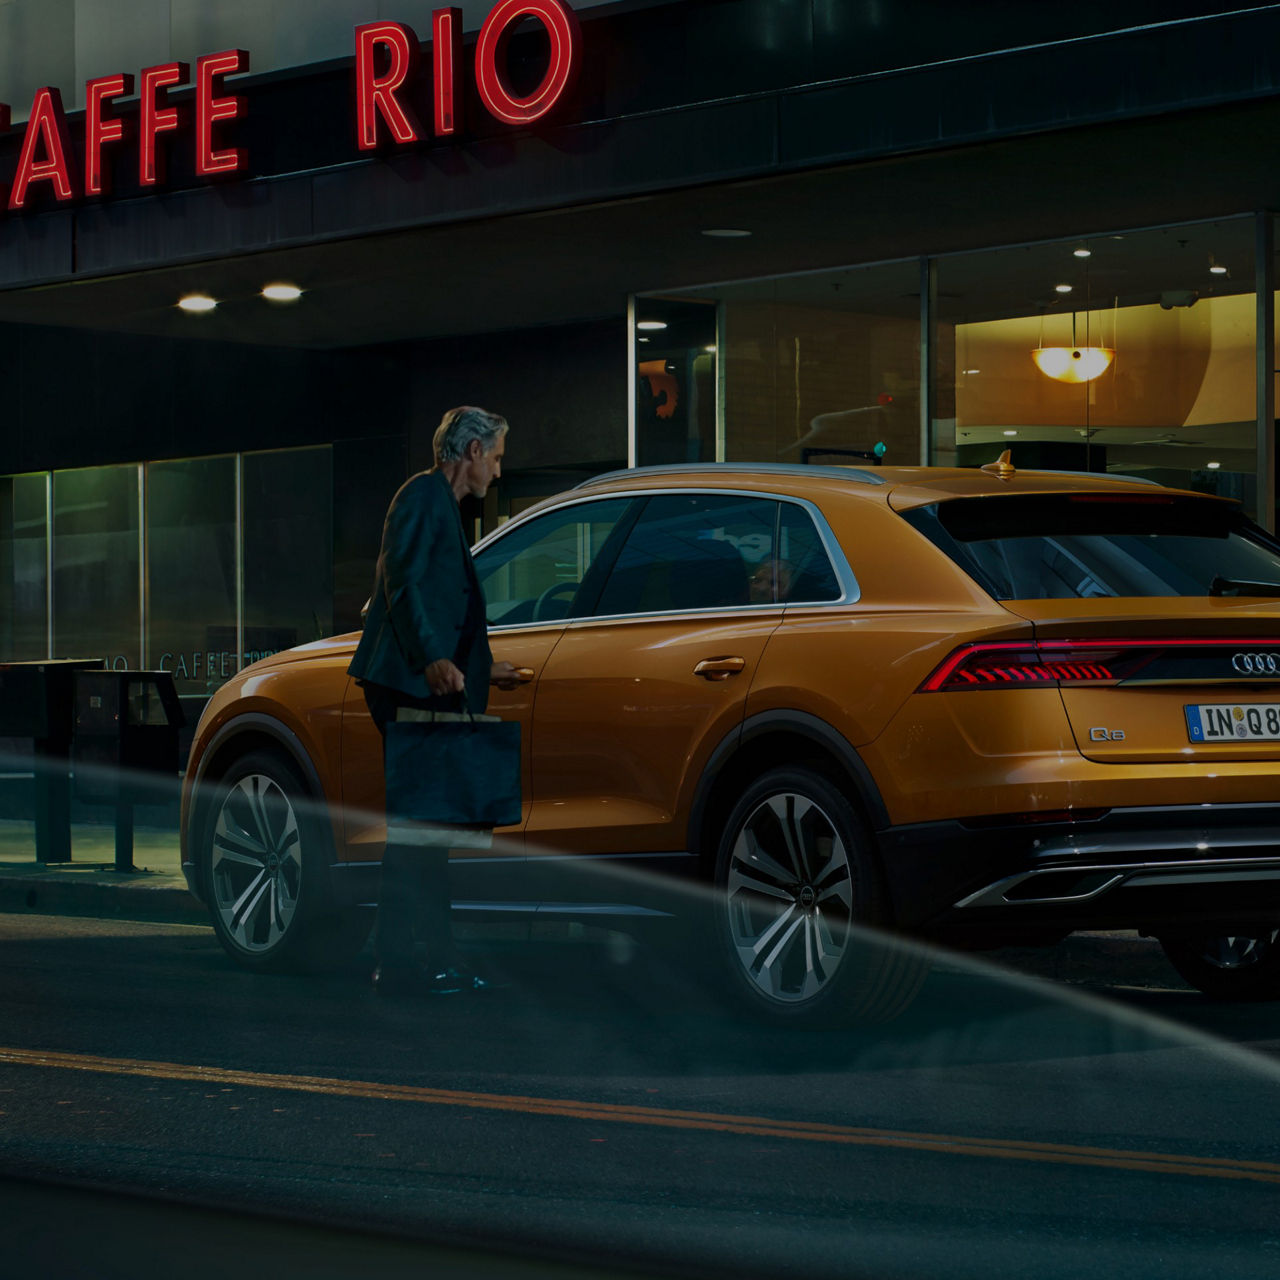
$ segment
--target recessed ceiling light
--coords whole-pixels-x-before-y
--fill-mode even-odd
[[[1003,431],[1003,435],[1007,437],[1012,437],[1017,436],[1018,432],[1014,429],[1008,429]]]
[[[1061,294],[1065,294],[1071,292],[1073,288],[1072,285],[1065,283],[1060,283],[1055,286],[1055,291]]]
[[[971,368],[962,370],[963,375],[976,375],[982,371],[977,368]]]
[[[1221,468],[1221,463],[1218,461],[1211,461],[1206,464],[1208,470],[1209,469],[1215,470]]]
[[[283,282],[276,282],[266,285],[261,292],[262,296],[271,301],[281,303],[289,303],[297,301],[302,295],[302,289],[294,284]]]
[[[1209,271],[1213,274],[1224,275],[1228,273],[1228,268],[1222,265],[1215,265],[1210,266]]]
[[[1085,259],[1092,256],[1092,251],[1085,246],[1080,246],[1073,251],[1073,256],[1081,259]]]
[[[185,312],[194,314],[199,313],[207,313],[213,311],[218,305],[217,301],[209,295],[195,293],[182,296],[176,305]]]
[[[650,339],[647,337],[641,337],[637,340],[641,343],[649,343]]]
[[[737,228],[710,228],[702,230],[701,235],[713,238],[745,238],[753,234],[750,230]]]
[[[717,347],[715,344],[711,344],[704,347],[704,352],[714,354],[717,352]]]
[[[640,330],[653,331],[665,330],[668,326],[666,322],[655,320],[645,320],[637,322],[636,328]]]

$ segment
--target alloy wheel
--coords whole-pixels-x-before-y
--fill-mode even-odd
[[[211,877],[214,907],[231,942],[248,953],[264,953],[278,946],[289,929],[297,909],[302,872],[301,850],[297,817],[290,797],[272,777],[252,772],[237,780],[225,794],[214,826],[211,857]]]
[[[761,994],[773,1001],[796,1003],[813,999],[834,977],[847,949],[854,905],[853,881],[847,849],[833,820],[816,802],[804,795],[788,791],[767,797],[747,815],[732,846],[726,882],[728,924],[732,946],[745,977]]]

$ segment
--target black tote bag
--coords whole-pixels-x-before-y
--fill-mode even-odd
[[[400,837],[405,822],[419,829],[415,843],[463,844],[461,829],[490,828],[517,824],[521,818],[520,723],[466,714],[409,712],[386,727],[386,800],[389,826],[394,824]],[[433,840],[426,828],[440,827],[441,839]]]

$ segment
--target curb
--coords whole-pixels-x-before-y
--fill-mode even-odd
[[[188,924],[210,924],[207,911],[182,882],[175,886],[173,875],[143,871],[124,873],[99,868],[50,871],[36,863],[29,871],[0,873],[0,913],[75,916]]]

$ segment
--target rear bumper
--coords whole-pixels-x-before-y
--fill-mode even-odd
[[[893,828],[880,833],[882,858],[898,924],[906,929],[948,936],[1016,931],[1050,934],[1075,930],[1131,928],[1166,933],[1225,925],[1244,926],[1280,921],[1280,806],[1276,805],[1209,805],[1116,809],[1088,822],[1048,824],[940,822]]]

